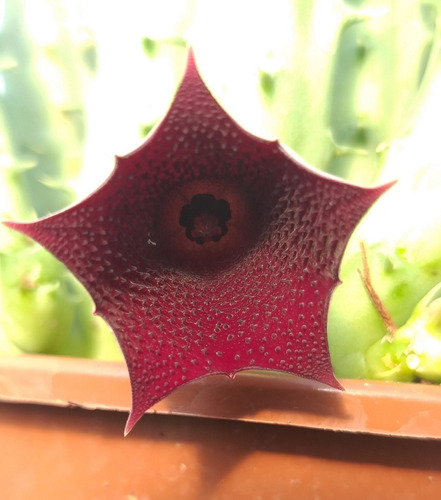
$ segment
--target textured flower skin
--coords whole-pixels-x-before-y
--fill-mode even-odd
[[[373,203],[389,186],[362,188],[318,173],[288,152],[276,141],[268,141],[250,135],[231,119],[213,98],[200,77],[190,50],[185,75],[169,111],[140,148],[128,155],[117,158],[115,169],[109,179],[91,196],[62,212],[33,223],[7,222],[8,226],[24,233],[38,241],[69,267],[89,291],[96,305],[96,312],[108,321],[115,333],[128,365],[132,389],[132,409],[126,428],[127,434],[146,410],[180,386],[202,376],[219,373],[232,377],[239,371],[251,368],[286,372],[318,381],[338,389],[342,388],[333,375],[326,335],[326,322],[329,298],[338,281],[338,269],[346,243],[356,224]],[[192,242],[182,221],[187,219],[193,197],[202,194],[228,203],[232,216],[220,223],[226,232],[214,227],[215,238]],[[209,215],[202,220],[216,227],[216,216]]]

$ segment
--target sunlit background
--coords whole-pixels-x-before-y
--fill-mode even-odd
[[[71,121],[57,129],[57,140],[66,141],[73,165],[72,180],[80,196],[101,183],[112,167],[114,154],[126,154],[138,145],[143,135],[166,111],[183,71],[186,43],[194,47],[202,75],[217,99],[245,128],[258,135],[279,138],[317,168],[367,184],[377,182],[384,163],[384,152],[396,138],[407,134],[429,83],[433,80],[439,49],[436,2],[411,2],[336,0],[276,0],[272,2],[246,0],[204,1],[184,0],[104,2],[97,0],[3,0],[2,5],[2,72],[0,90],[10,109],[4,112],[2,158],[5,165],[15,162],[8,155],[8,142],[14,142],[13,133],[8,127],[13,110],[11,100],[19,99],[17,106],[25,121],[26,101],[31,95],[23,82],[23,93],[10,95],[6,73],[20,73],[15,77],[35,79],[45,97],[42,103]],[[26,44],[27,55],[19,54],[18,44]],[[2,211],[9,209],[4,194],[2,201]],[[22,63],[27,65],[27,74],[19,68]]]

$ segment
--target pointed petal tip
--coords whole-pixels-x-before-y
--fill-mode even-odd
[[[33,224],[33,223],[26,222],[8,221],[1,221],[1,224],[9,228],[17,231],[30,236],[30,231],[27,230],[34,225]]]
[[[134,423],[132,425],[130,422],[130,416],[126,423],[124,430],[124,434],[123,432],[124,437],[127,437],[128,435],[131,431],[133,429]]]
[[[128,423],[127,423],[124,430],[123,436],[126,437],[127,437],[131,430],[132,430],[133,426],[131,426],[129,427]]]
[[[345,389],[343,385],[339,382],[335,376],[333,376],[333,380],[326,383],[330,386],[330,387],[339,391],[345,391]]]
[[[194,49],[192,45],[191,44],[188,48],[188,53],[187,57],[189,61],[190,60],[194,61]]]
[[[379,186],[377,188],[382,194],[398,183],[398,179],[394,179]]]
[[[373,197],[371,199],[373,204],[398,182],[398,180],[393,180],[382,184],[369,188],[368,189]]]
[[[150,407],[146,405],[145,409],[140,409],[132,406],[132,408],[129,414],[124,430],[124,437],[125,437],[131,432],[134,427],[145,413],[145,411]]]
[[[16,224],[17,224],[16,222],[12,221],[1,221],[1,224],[9,228],[10,228],[14,229]]]
[[[195,55],[194,50],[192,46],[191,45],[188,49],[187,56],[186,69],[185,73],[188,74],[199,73],[197,68]]]
[[[344,391],[345,389],[339,381],[335,376],[332,369],[326,369],[325,372],[316,377],[311,377],[311,379],[324,385],[336,390],[340,391]],[[306,377],[304,378],[309,379],[310,377]],[[304,375],[299,375],[302,376]]]

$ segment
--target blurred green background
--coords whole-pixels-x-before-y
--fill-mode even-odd
[[[438,148],[441,111],[441,0],[223,0],[127,0],[118,3],[95,0],[4,0],[0,2],[0,214],[3,219],[31,220],[56,212],[96,189],[112,171],[115,155],[123,155],[133,150],[168,108],[184,69],[187,45],[192,44],[203,79],[224,108],[247,130],[262,137],[277,138],[316,168],[364,186],[399,178],[399,183],[381,199],[362,222],[350,242],[340,271],[343,282],[331,300],[328,329],[332,360],[337,376],[441,382],[441,225],[441,155]],[[0,354],[42,353],[110,359],[122,359],[112,333],[102,319],[92,316],[93,304],[84,290],[60,263],[37,245],[5,228],[0,228]],[[360,242],[364,242],[373,286],[396,329],[389,333],[358,272],[364,268]]]

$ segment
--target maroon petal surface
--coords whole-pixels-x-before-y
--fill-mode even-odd
[[[275,141],[267,141],[250,135],[231,119],[213,98],[200,77],[190,51],[186,72],[170,110],[140,148],[128,155],[117,159],[115,170],[105,184],[88,198],[60,213],[33,223],[6,223],[10,227],[31,236],[67,265],[86,287],[95,301],[97,313],[110,322],[128,364],[132,388],[133,405],[126,429],[127,433],[147,409],[181,385],[208,374],[222,373],[232,377],[238,371],[251,368],[284,371],[341,388],[332,371],[326,335],[326,320],[330,294],[338,282],[338,269],[348,237],[368,208],[389,186],[363,188],[317,173],[287,152]]]

